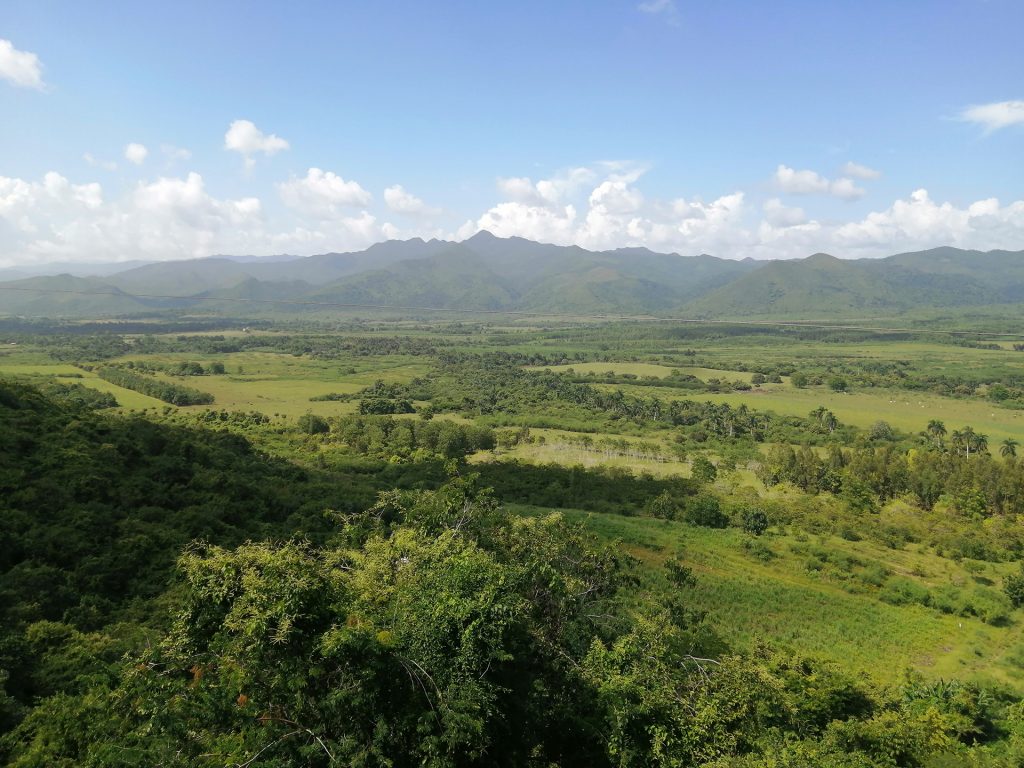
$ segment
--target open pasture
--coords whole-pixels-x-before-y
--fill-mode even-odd
[[[893,550],[876,543],[777,531],[755,539],[736,529],[717,530],[691,526],[681,522],[565,510],[566,517],[583,521],[603,538],[618,541],[639,560],[649,589],[668,589],[660,567],[678,553],[698,578],[691,595],[696,607],[708,611],[717,632],[734,648],[747,649],[758,639],[770,639],[801,653],[827,659],[882,684],[896,683],[906,669],[915,668],[929,678],[986,679],[1024,691],[1024,627],[1017,612],[1005,626],[992,626],[975,617],[955,616],[921,605],[896,605],[882,601],[871,581],[879,572],[932,589],[980,590],[1014,568],[1009,564],[960,564],[914,547]]]

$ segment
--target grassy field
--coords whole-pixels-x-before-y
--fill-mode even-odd
[[[256,410],[268,415],[298,416],[308,411],[325,416],[353,413],[356,403],[333,401],[310,401],[311,397],[334,393],[352,394],[379,380],[390,382],[406,382],[426,372],[429,367],[422,358],[391,356],[377,358],[361,357],[343,361],[323,361],[283,354],[263,353],[236,353],[206,357],[199,355],[155,355],[145,357],[148,362],[160,365],[190,360],[206,365],[215,361],[224,362],[227,371],[226,375],[191,377],[157,376],[213,394],[216,402],[211,406],[194,406],[183,410],[211,408],[233,410]],[[50,362],[26,362],[20,357],[0,358],[0,375],[27,377],[52,376],[67,382],[74,381],[98,390],[114,394],[123,409],[164,408],[163,402],[104,381],[94,373],[65,364]],[[130,355],[113,363],[139,359]]]
[[[992,445],[1010,437],[1020,440],[1024,437],[1024,412],[996,407],[992,404],[977,400],[960,399],[898,390],[862,390],[845,393],[834,392],[824,387],[798,389],[785,385],[765,385],[754,391],[701,395],[699,398],[736,405],[744,403],[752,408],[774,411],[778,413],[805,416],[820,405],[832,411],[841,422],[866,428],[881,419],[898,429],[912,433],[922,431],[930,419],[942,420],[950,432],[970,424],[978,432],[987,434]]]
[[[672,457],[669,443],[662,438],[654,438],[647,440],[629,439],[608,433],[601,433],[591,436],[598,441],[605,438],[624,439],[630,446],[629,455],[619,455],[599,447],[585,448],[574,441],[578,434],[556,429],[531,428],[530,433],[532,438],[543,438],[543,443],[537,442],[521,443],[512,448],[481,452],[471,457],[471,462],[475,463],[499,460],[516,460],[533,464],[543,464],[552,463],[566,466],[601,467],[615,467],[628,469],[634,472],[646,472],[656,477],[665,477],[675,475],[686,477],[690,476],[690,463]],[[662,456],[658,458],[644,456],[644,444],[655,446]]]
[[[983,582],[995,582],[1013,566],[975,563],[972,568],[912,547],[896,551],[871,542],[779,532],[756,539],[759,547],[772,552],[767,561],[753,555],[743,544],[751,538],[737,529],[718,530],[695,527],[679,522],[564,510],[568,518],[581,520],[603,537],[618,541],[641,562],[649,590],[667,589],[658,569],[669,558],[680,552],[699,580],[692,596],[696,606],[709,612],[720,635],[734,647],[749,647],[757,638],[770,639],[800,652],[828,659],[883,684],[894,682],[906,668],[915,668],[932,678],[985,679],[1024,691],[1024,619],[1018,610],[1006,626],[991,626],[976,618],[950,615],[919,605],[892,605],[880,600],[875,589],[864,585],[857,574],[882,568],[894,575],[932,588],[946,585],[960,590],[989,589]],[[840,563],[849,563],[848,570],[820,564],[813,555],[824,551]]]

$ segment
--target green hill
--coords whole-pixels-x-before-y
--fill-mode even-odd
[[[232,315],[242,305],[237,302],[211,303],[213,298],[260,300],[259,312],[293,312],[304,303],[329,302],[388,306],[583,314],[682,314],[695,317],[848,318],[960,307],[989,307],[1024,302],[1024,251],[969,251],[946,247],[876,259],[843,260],[821,253],[801,260],[766,262],[656,253],[642,247],[602,251],[538,243],[518,237],[501,238],[483,231],[461,243],[417,239],[379,243],[361,252],[324,254],[302,258],[221,257],[144,265],[102,278],[37,277],[0,284],[0,313],[69,317],[107,316],[204,307]],[[176,300],[152,299],[153,295],[182,297]]]
[[[880,311],[898,313],[921,307],[976,306],[992,303],[992,293],[974,276],[927,270],[926,264],[916,269],[891,260],[841,260],[826,254],[816,254],[803,260],[771,262],[687,304],[683,309],[688,314],[712,317],[744,316],[809,317],[859,316]]]

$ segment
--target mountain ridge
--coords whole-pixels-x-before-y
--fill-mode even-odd
[[[539,243],[522,238],[500,238],[483,231],[461,242],[415,239],[380,242],[361,251],[325,253],[306,257],[211,257],[170,262],[128,263],[128,268],[96,276],[58,275],[24,277],[0,283],[0,314],[64,317],[111,316],[201,305],[230,313],[230,303],[242,299],[295,304],[352,304],[496,311],[527,311],[560,314],[646,314],[676,312],[707,318],[762,316],[847,316],[875,311],[901,313],[924,307],[976,306],[1024,302],[1024,251],[973,251],[947,247],[900,253],[878,259],[842,259],[820,252],[802,259],[767,261],[724,259],[706,254],[687,256],[633,247],[601,251]],[[156,295],[179,297],[172,300],[155,300]]]

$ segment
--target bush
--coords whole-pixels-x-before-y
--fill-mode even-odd
[[[297,424],[298,428],[303,432],[307,434],[323,434],[329,432],[329,424],[324,418],[308,412],[299,417]]]
[[[1024,563],[1021,563],[1018,572],[1010,575],[1005,578],[1003,587],[1004,593],[1014,607],[1019,607],[1024,604]]]
[[[714,464],[710,460],[703,456],[698,456],[693,459],[691,466],[691,475],[693,479],[703,483],[709,483],[714,481],[717,477],[717,470]]]
[[[769,520],[765,512],[759,509],[748,509],[743,513],[742,520],[742,526],[744,531],[755,536],[759,536],[767,530],[769,524]]]
[[[645,506],[644,510],[646,514],[657,518],[666,519],[674,519],[678,516],[679,506],[673,497],[666,491],[661,494],[649,500]]]
[[[911,604],[930,605],[930,594],[928,589],[914,581],[904,578],[891,578],[886,583],[879,597],[883,601],[895,605],[907,605]]]
[[[721,510],[719,499],[709,494],[703,493],[691,498],[686,506],[685,518],[690,524],[713,528],[725,528],[728,524],[728,518]]]
[[[847,380],[841,377],[831,377],[828,383],[830,390],[838,392],[844,392],[848,390],[849,386]]]

